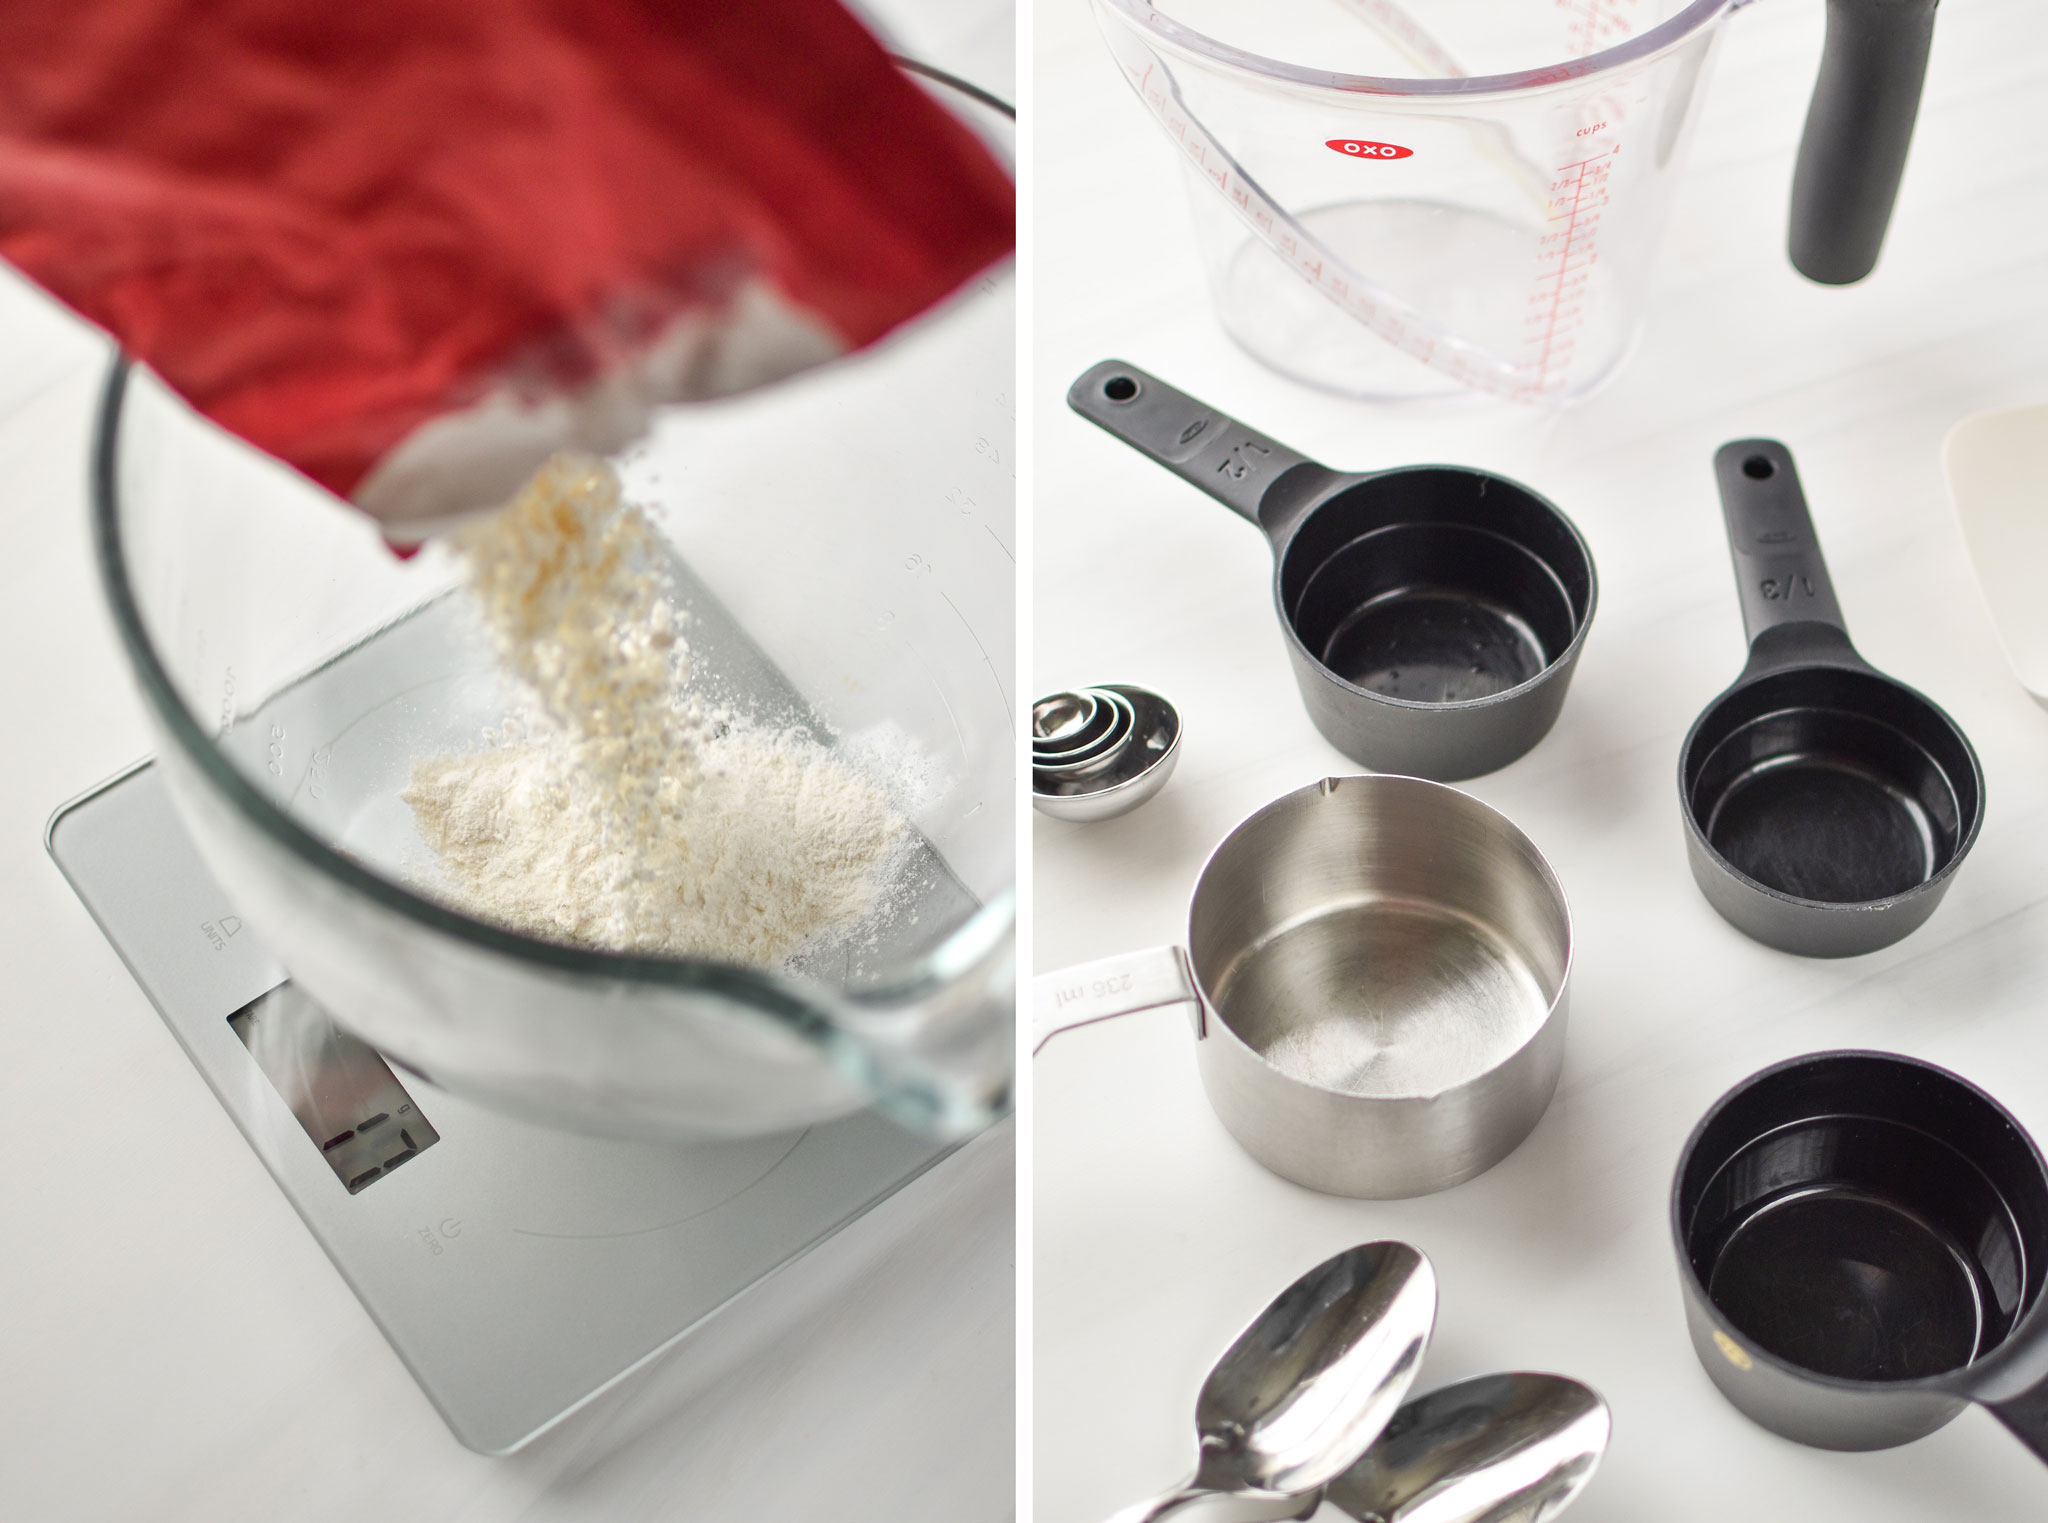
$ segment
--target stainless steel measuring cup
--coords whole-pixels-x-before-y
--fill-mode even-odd
[[[1573,930],[1562,887],[1535,844],[1499,812],[1457,790],[1422,779],[1384,774],[1328,778],[1278,798],[1239,824],[1212,852],[1191,896],[1187,945],[1127,954],[1044,975],[1035,981],[1035,1047],[1061,1030],[1166,1004],[1192,1003],[1200,1077],[1215,1113],[1248,1153],[1275,1173],[1316,1190],[1360,1198],[1396,1198],[1435,1192],[1474,1177],[1505,1157],[1531,1132],[1552,1099],[1563,1060]]]
[[[1554,505],[1516,482],[1471,468],[1431,465],[1364,473],[1335,473],[1127,363],[1105,360],[1075,380],[1067,399],[1078,413],[1260,526],[1275,552],[1275,601],[1302,699],[1318,729],[1345,755],[1373,769],[1451,781],[1496,771],[1534,747],[1555,723],[1596,607],[1597,581],[1590,551],[1575,527]]]
[[[1337,0],[1317,5],[1248,5],[1239,0],[1092,0],[1098,24],[1118,66],[1177,151],[1219,319],[1239,345],[1284,374],[1352,396],[1395,398],[1471,389],[1525,401],[1561,402],[1586,394],[1622,362],[1638,327],[1661,235],[1723,19],[1743,0],[1580,0],[1558,4],[1476,0]],[[1936,0],[1828,0],[1826,43],[1793,177],[1789,255],[1802,274],[1827,284],[1857,281],[1873,268],[1900,183],[1932,37]]]

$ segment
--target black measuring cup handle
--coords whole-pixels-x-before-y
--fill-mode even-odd
[[[1937,0],[1828,0],[1824,52],[1794,168],[1788,245],[1791,260],[1798,272],[1819,283],[1848,284],[1864,278],[1875,265],[1895,202],[1914,125],[1932,40]]]
[[[1750,654],[1747,676],[1779,666],[1819,663],[1863,666],[1847,635],[1790,452],[1779,440],[1747,439],[1726,443],[1716,452],[1714,463]]]
[[[1067,400],[1073,410],[1263,528],[1276,541],[1336,474],[1312,460],[1133,366],[1112,359],[1089,368],[1069,389]]]
[[[2007,1401],[1987,1403],[1988,1409],[2044,1463],[2048,1463],[2048,1381],[2032,1390]]]
[[[2020,1323],[2010,1338],[1965,1371],[1957,1390],[1984,1405],[2043,1462],[2048,1464],[2048,1314],[2038,1307]]]

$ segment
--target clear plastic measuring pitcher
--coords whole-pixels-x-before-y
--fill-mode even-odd
[[[1226,330],[1252,354],[1286,375],[1351,396],[1390,399],[1475,390],[1532,402],[1568,402],[1598,385],[1624,358],[1638,325],[1649,273],[1722,18],[1744,0],[1169,0],[1092,0],[1100,26],[1123,73],[1180,151],[1215,302]],[[1931,39],[1935,0],[1829,0],[1826,48],[1794,179],[1790,256],[1803,273],[1823,283],[1852,283],[1873,267],[1898,187]]]

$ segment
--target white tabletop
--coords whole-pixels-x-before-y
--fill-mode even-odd
[[[1965,414],[2048,399],[2048,148],[2036,121],[2048,78],[2048,15],[2025,0],[1943,6],[1918,132],[1883,262],[1867,284],[1831,291],[1798,279],[1781,253],[1791,160],[1819,52],[1821,5],[1769,0],[1731,16],[1668,234],[1640,349],[1604,393],[1553,418],[1492,404],[1395,411],[1339,402],[1274,377],[1231,346],[1212,320],[1171,150],[1118,75],[1079,0],[1048,0],[1035,19],[1035,575],[1032,691],[1110,680],[1156,687],[1179,705],[1186,728],[1180,770],[1157,800],[1116,822],[1035,825],[1035,965],[1042,970],[1180,938],[1193,876],[1211,845],[1240,818],[1288,789],[1354,767],[1318,736],[1299,704],[1270,602],[1270,558],[1254,529],[1065,410],[1065,386],[1093,361],[1120,356],[1339,469],[1444,459],[1497,470],[1550,495],[1588,535],[1599,565],[1601,606],[1560,723],[1524,760],[1465,786],[1518,822],[1551,859],[1573,903],[1577,940],[1568,1055],[1558,1097],[1531,1139],[1489,1174],[1434,1198],[1384,1204],[1322,1197],[1266,1174],[1231,1142],[1202,1099],[1184,1010],[1161,1009],[1060,1036],[1035,1063],[1035,1515],[1043,1523],[1086,1523],[1181,1478],[1191,1467],[1193,1398],[1212,1357],[1294,1275],[1351,1242],[1397,1236],[1425,1248],[1441,1275],[1440,1323],[1418,1389],[1492,1369],[1550,1369],[1588,1380],[1613,1404],[1614,1443],[1572,1516],[1579,1523],[1730,1518],[2015,1520],[2048,1516],[2048,1474],[1981,1409],[1908,1448],[1857,1456],[1806,1450],[1754,1427],[1718,1398],[1687,1343],[1665,1213],[1672,1168],[1687,1132],[1714,1098],[1759,1066],[1809,1050],[1864,1045],[1921,1056],[1972,1077],[2048,1140],[2048,718],[2009,676],[1945,496],[1939,445]],[[1709,457],[1726,439],[1778,436],[1794,450],[1851,634],[1872,663],[1933,695],[1973,738],[1989,780],[1985,831],[1932,922],[1892,950],[1841,962],[1804,961],[1748,942],[1706,906],[1687,871],[1674,777],[1678,744],[1696,712],[1738,672],[1745,650]]]
[[[1009,1124],[932,1180],[917,1222],[894,1239],[854,1226],[854,1280],[765,1351],[704,1388],[647,1372],[507,1460],[469,1454],[449,1434],[45,855],[41,833],[52,808],[146,751],[144,720],[92,571],[85,505],[86,438],[107,351],[100,338],[0,270],[0,516],[9,537],[0,564],[0,641],[15,653],[0,675],[13,726],[0,751],[0,962],[7,970],[0,1029],[0,1516],[13,1521],[145,1519],[161,1523],[561,1520],[998,1520],[1011,1515],[1014,1444],[1013,1192]],[[902,47],[1006,92],[1011,84],[1009,4],[873,3]]]

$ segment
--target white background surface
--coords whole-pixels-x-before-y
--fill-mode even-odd
[[[1670,1173],[1686,1133],[1714,1098],[1761,1065],[1808,1050],[1864,1045],[1924,1056],[1984,1084],[2042,1138],[2048,1127],[2048,720],[2008,674],[1947,504],[1938,455],[1945,430],[1970,412],[2048,399],[2048,149],[2036,117],[2048,83],[2048,17],[2028,0],[1943,6],[1921,120],[1890,240],[1875,278],[1843,291],[1803,283],[1781,254],[1791,159],[1817,62],[1824,8],[1807,0],[1765,0],[1730,17],[1636,355],[1606,392],[1554,419],[1484,405],[1403,412],[1339,403],[1275,378],[1233,349],[1211,319],[1171,150],[1114,69],[1080,0],[1043,0],[1035,24],[1035,692],[1104,680],[1152,685],[1179,704],[1187,730],[1179,773],[1154,803],[1107,825],[1036,824],[1036,965],[1041,970],[1179,938],[1198,865],[1228,827],[1281,792],[1352,766],[1317,735],[1299,706],[1270,603],[1270,558],[1256,530],[1064,409],[1065,386],[1092,361],[1121,356],[1339,469],[1450,459],[1521,478],[1563,506],[1593,543],[1601,606],[1560,724],[1532,754],[1468,788],[1512,816],[1549,856],[1574,903],[1577,940],[1569,1052],[1558,1099],[1528,1143],[1486,1176],[1429,1200],[1376,1204],[1321,1197],[1267,1175],[1233,1145],[1202,1100],[1184,1010],[1155,1011],[1059,1037],[1035,1064],[1035,1513],[1042,1523],[1085,1523],[1178,1480],[1192,1468],[1194,1396],[1210,1362],[1245,1321],[1296,1274],[1346,1244],[1391,1235],[1425,1248],[1441,1278],[1440,1323],[1418,1389],[1496,1368],[1550,1369],[1587,1379],[1613,1403],[1614,1442],[1574,1521],[2037,1519],[2048,1515],[2048,1474],[1982,1410],[1903,1450],[1859,1456],[1811,1452],[1762,1432],[1724,1405],[1692,1358],[1665,1224]],[[1750,944],[1706,907],[1686,868],[1674,770],[1684,729],[1741,666],[1744,644],[1709,460],[1720,442],[1754,433],[1782,437],[1795,452],[1849,628],[1866,657],[1946,706],[1977,745],[1989,780],[1987,826],[1934,920],[1897,948],[1844,963],[1804,961]]]
[[[144,723],[91,571],[85,503],[86,445],[105,349],[81,326],[0,274],[0,639],[10,654],[0,677],[11,728],[0,749],[0,959],[0,1241],[0,1517],[10,1520],[246,1520],[869,1519],[994,1520],[1009,1515],[1013,1446],[1012,1196],[1005,1138],[942,1186],[935,1219],[900,1242],[864,1241],[860,1279],[750,1364],[731,1369],[708,1388],[653,1372],[507,1460],[482,1459],[457,1446],[43,853],[42,828],[52,808],[145,751]],[[897,0],[864,7],[887,18],[904,48],[1008,94],[1012,79],[1010,6]]]

